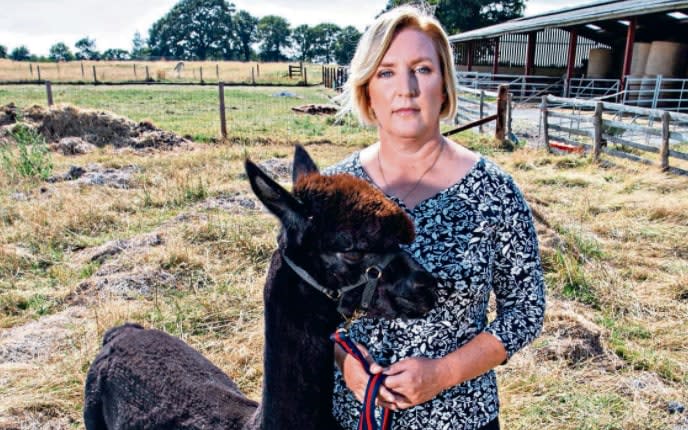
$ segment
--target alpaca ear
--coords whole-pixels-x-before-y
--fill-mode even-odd
[[[270,212],[277,216],[286,228],[295,228],[301,225],[305,222],[304,209],[302,204],[285,189],[272,179],[265,173],[254,163],[247,158],[245,161],[245,169],[253,191]]]
[[[302,146],[297,144],[295,148],[295,152],[294,156],[293,167],[292,179],[294,184],[302,176],[306,174],[313,173],[320,173],[315,163],[307,152]]]

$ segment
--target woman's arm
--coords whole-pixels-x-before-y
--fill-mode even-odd
[[[383,371],[388,376],[384,384],[395,396],[392,404],[386,405],[402,409],[408,408],[428,401],[444,390],[481,375],[505,361],[507,357],[506,350],[499,339],[488,333],[483,332],[461,347],[443,357],[436,359],[417,357],[401,360]]]

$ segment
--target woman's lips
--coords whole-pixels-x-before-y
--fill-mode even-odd
[[[410,115],[419,112],[419,109],[413,108],[403,108],[394,110],[395,115],[396,114],[403,115]]]

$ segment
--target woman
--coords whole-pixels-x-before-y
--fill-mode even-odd
[[[507,361],[510,356],[535,338],[541,329],[544,311],[544,287],[535,231],[528,206],[512,179],[491,162],[441,135],[438,121],[454,117],[456,100],[453,60],[447,38],[438,21],[410,7],[401,7],[381,15],[361,38],[351,65],[350,75],[343,98],[363,122],[377,126],[379,141],[330,168],[328,172],[348,172],[372,182],[409,213],[415,224],[417,238],[406,250],[440,280],[438,305],[424,319],[409,321],[362,318],[350,327],[350,335],[368,354],[373,371],[388,374],[377,404],[395,409],[394,427],[404,429],[498,429],[498,398],[494,367]],[[345,429],[355,429],[368,376],[358,362],[337,347],[333,414]],[[486,321],[489,293],[495,293],[498,314],[492,322]]]

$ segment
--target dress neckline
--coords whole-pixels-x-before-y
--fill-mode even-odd
[[[484,162],[483,156],[479,155],[477,159],[466,173],[454,183],[439,191],[431,196],[420,201],[414,206],[410,208],[400,199],[397,196],[386,193],[371,177],[361,163],[360,156],[361,150],[355,153],[354,163],[362,172],[362,177],[380,191],[388,198],[392,200],[409,213],[413,213],[420,207],[431,201],[435,200],[447,193],[461,186],[467,178],[473,175]]]

